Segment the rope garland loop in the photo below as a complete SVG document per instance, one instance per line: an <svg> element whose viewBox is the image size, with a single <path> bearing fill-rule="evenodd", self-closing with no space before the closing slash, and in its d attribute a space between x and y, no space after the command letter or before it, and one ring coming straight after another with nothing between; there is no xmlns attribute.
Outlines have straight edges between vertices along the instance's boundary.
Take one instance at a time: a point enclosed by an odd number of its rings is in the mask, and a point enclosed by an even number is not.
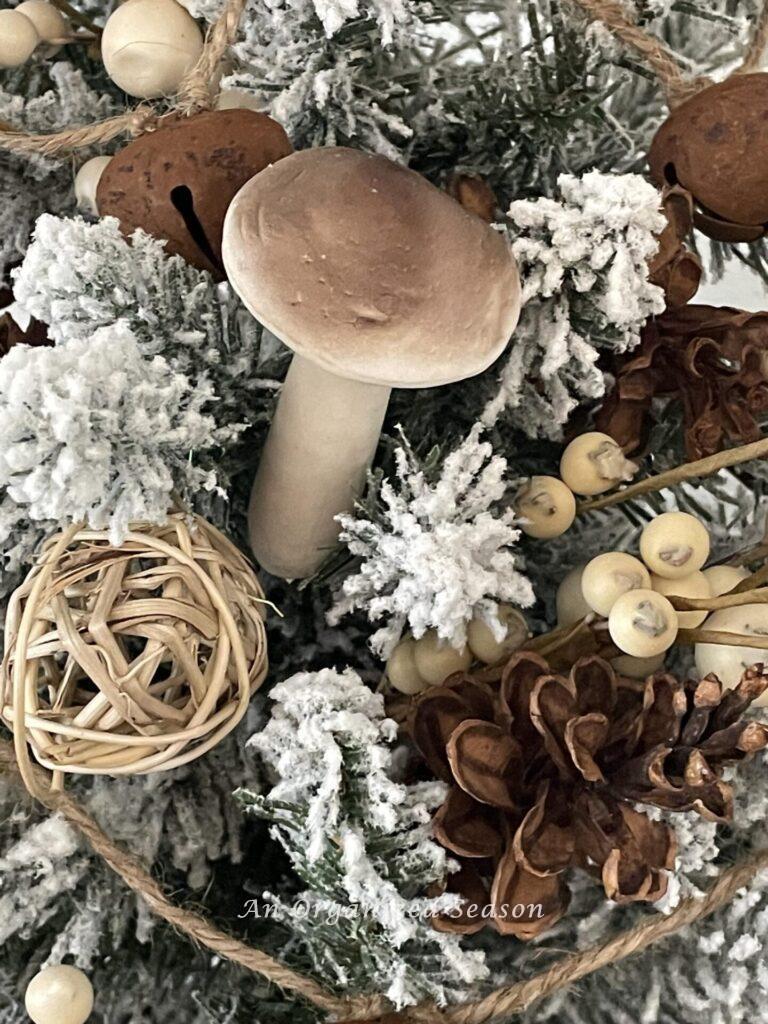
<svg viewBox="0 0 768 1024"><path fill-rule="evenodd" d="M199 60L182 83L173 108L168 114L161 114L149 104L141 104L134 109L89 125L72 126L48 135L36 135L0 121L0 148L18 154L38 154L51 157L65 156L76 151L106 144L123 135L134 137L158 129L165 118L182 114L188 116L214 107L219 90L219 83L228 50L236 39L247 0L227 0L220 16L209 30Z"/></svg>

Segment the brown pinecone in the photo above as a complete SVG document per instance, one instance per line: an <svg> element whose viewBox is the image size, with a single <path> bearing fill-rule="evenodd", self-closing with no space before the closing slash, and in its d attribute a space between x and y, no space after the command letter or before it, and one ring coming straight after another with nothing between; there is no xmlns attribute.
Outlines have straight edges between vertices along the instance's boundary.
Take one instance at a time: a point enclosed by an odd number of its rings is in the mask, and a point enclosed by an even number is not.
<svg viewBox="0 0 768 1024"><path fill-rule="evenodd" d="M761 438L760 423L768 410L768 312L753 313L726 307L718 308L696 304L668 311L644 325L639 346L615 367L616 385L596 415L596 427L612 435L628 455L645 446L652 421L652 406L655 398L670 398L681 403L687 456L693 461L722 450L729 443L745 444Z"/></svg>
<svg viewBox="0 0 768 1024"><path fill-rule="evenodd" d="M692 233L694 208L691 195L679 186L666 186L662 194L662 208L667 224L658 237L659 248L649 265L649 280L664 290L667 307L672 308L683 306L691 300L698 290L702 272L701 263L697 256L686 247L685 240Z"/></svg>
<svg viewBox="0 0 768 1024"><path fill-rule="evenodd" d="M694 810L715 821L728 820L732 810L732 791L720 776L721 768L768 745L768 727L740 716L768 686L761 665L747 671L738 689L727 691L711 676L698 683L659 673L643 683L618 677L609 664L597 656L579 659L567 677L553 673L538 655L522 651L510 660L497 687L463 674L425 692L415 704L409 725L413 740L433 773L452 787L433 821L435 838L459 860L462 870L449 876L448 887L464 897L461 914L436 919L436 928L457 932L476 932L491 921L500 932L528 940L551 927L567 910L566 869L580 867L600 874L607 896L619 902L659 899L667 889L667 872L674 865L675 841L671 828L634 808L640 802L675 811Z"/></svg>

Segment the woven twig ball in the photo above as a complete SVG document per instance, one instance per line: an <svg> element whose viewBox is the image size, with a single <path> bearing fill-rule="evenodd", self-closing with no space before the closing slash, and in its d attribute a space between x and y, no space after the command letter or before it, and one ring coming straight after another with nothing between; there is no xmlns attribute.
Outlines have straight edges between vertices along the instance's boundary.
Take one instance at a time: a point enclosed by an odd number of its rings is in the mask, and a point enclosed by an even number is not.
<svg viewBox="0 0 768 1024"><path fill-rule="evenodd" d="M123 775L167 770L189 762L209 750L237 725L245 713L251 696L265 678L267 666L263 592L249 563L219 531L198 516L172 514L164 525L134 525L121 545L114 546L106 532L76 526L48 540L37 564L9 601L6 624L6 651L2 665L2 715L27 759L24 735L39 763L52 770L67 773Z"/></svg>

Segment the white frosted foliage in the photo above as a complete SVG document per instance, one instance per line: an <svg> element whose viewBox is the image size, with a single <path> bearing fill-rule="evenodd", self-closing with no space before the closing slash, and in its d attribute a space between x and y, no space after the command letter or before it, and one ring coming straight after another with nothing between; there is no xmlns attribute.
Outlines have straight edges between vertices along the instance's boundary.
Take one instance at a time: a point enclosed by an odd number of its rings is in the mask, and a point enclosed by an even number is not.
<svg viewBox="0 0 768 1024"><path fill-rule="evenodd" d="M0 413L4 426L0 444L0 486L21 517L62 524L85 519L94 528L108 527L117 543L131 520L162 521L169 507L173 488L215 488L215 474L193 466L188 453L208 449L225 438L205 409L211 398L210 386L193 388L189 379L173 370L161 355L145 359L132 332L122 323L97 330L92 337L52 348L17 346L0 361Z"/></svg>
<svg viewBox="0 0 768 1024"><path fill-rule="evenodd" d="M531 584L519 570L514 547L520 536L512 507L504 507L506 459L494 454L478 423L463 442L443 460L438 478L431 483L410 447L403 446L396 451L396 481L385 480L380 487L380 515L370 519L362 512L340 516L341 539L362 562L357 572L346 578L328 619L334 625L346 614L362 608L372 622L385 619L387 624L375 633L370 643L375 651L387 659L406 625L417 638L434 628L440 638L458 648L465 644L467 624L478 615L490 625L499 640L505 635L497 614L498 602L526 607L535 601Z"/></svg>
<svg viewBox="0 0 768 1024"><path fill-rule="evenodd" d="M514 226L512 245L522 273L524 308L502 376L499 393L485 411L484 422L492 422L506 410L527 433L555 436L577 403L601 397L605 390L604 376L597 366L600 348L624 353L639 344L641 327L650 315L661 313L666 308L662 289L648 281L648 261L658 249L657 235L665 225L658 191L638 174L615 175L592 171L579 178L565 173L558 178L559 198L513 201L508 212Z"/></svg>
<svg viewBox="0 0 768 1024"><path fill-rule="evenodd" d="M297 674L270 691L276 703L266 727L249 741L267 766L273 786L264 798L243 792L243 801L261 815L278 823L274 831L308 888L293 905L271 896L279 918L288 922L314 952L348 986L357 982L348 972L359 966L334 961L334 945L323 940L332 927L359 947L366 987L373 984L399 1007L414 1004L427 994L444 1004L447 986L468 985L486 976L483 954L463 951L456 937L435 933L429 922L429 913L454 907L456 896L420 896L429 885L442 880L449 869L447 853L430 838L431 815L444 797L445 787L439 782L405 785L395 780L394 744L397 736L397 725L385 716L382 696L371 692L353 670L324 670ZM417 947L424 946L423 959L413 955ZM317 917L303 917L308 906Z"/></svg>

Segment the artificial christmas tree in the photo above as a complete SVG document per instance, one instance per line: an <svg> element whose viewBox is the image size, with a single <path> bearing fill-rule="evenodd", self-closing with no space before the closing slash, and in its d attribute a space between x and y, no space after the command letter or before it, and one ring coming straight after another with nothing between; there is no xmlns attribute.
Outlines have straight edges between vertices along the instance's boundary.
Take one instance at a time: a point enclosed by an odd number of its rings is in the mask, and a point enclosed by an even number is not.
<svg viewBox="0 0 768 1024"><path fill-rule="evenodd" d="M768 9L755 0L483 0L156 0L8 0L0 14L0 599L7 610L0 757L0 1022L48 1017L57 977L72 982L71 1015L99 1023L406 1019L482 1024L516 1016L604 1024L763 1020L766 989L766 781L759 691L765 639L766 335L763 312L691 304L700 280L737 261L765 272L760 98ZM493 878L498 902L525 902L526 912L494 931L468 915ZM264 568L245 564L256 532L286 556ZM294 387L310 346L313 360L345 352ZM77 536L62 573L49 539ZM516 679L521 664L538 665L535 686ZM280 426L297 393L301 415ZM355 410L330 408L354 390Z"/></svg>

